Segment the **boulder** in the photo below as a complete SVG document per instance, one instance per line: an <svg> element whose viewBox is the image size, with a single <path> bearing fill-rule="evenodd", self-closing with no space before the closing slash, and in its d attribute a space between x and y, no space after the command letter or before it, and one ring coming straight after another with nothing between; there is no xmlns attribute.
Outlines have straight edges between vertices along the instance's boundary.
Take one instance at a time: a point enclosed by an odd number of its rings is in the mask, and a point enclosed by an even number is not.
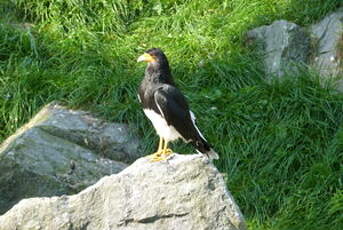
<svg viewBox="0 0 343 230"><path fill-rule="evenodd" d="M54 103L43 108L33 119L5 141L0 148L0 214L5 212L21 199L30 197L59 195L66 194L73 194L96 182L104 176L119 172L127 166L126 164L112 159L122 159L128 161L138 156L138 139L129 134L128 127L123 124L108 123L95 118L86 112L70 110ZM112 160L106 157L111 156Z"/></svg>
<svg viewBox="0 0 343 230"><path fill-rule="evenodd" d="M113 160L122 161L127 163L131 163L138 158L142 156L139 146L140 141L137 136L133 135L128 126L128 125L120 123L110 123L94 117L88 112L77 110L72 110L62 106L55 102L53 102L42 109L24 128L24 130L30 127L34 127L52 135L64 139L91 150L99 155Z"/></svg>
<svg viewBox="0 0 343 230"><path fill-rule="evenodd" d="M293 73L298 71L298 67L308 63L310 51L310 37L303 28L293 23L283 20L279 20L267 26L262 26L249 31L247 34L247 40L248 44L253 44L258 48L258 52L264 56L264 64L265 70L268 75L273 75L281 78L286 73Z"/></svg>
<svg viewBox="0 0 343 230"><path fill-rule="evenodd" d="M97 183L89 187L76 195L46 198L32 198L23 200L6 213L0 217L0 230L40 229L79 230L84 229L93 230L108 230L112 229L121 230L145 229L154 230L177 230L181 229L194 230L204 229L215 230L241 230L246 229L245 221L231 194L227 189L223 177L209 160L202 155L182 155L174 154L168 161L150 163L148 157L139 159L120 173L104 177Z"/></svg>
<svg viewBox="0 0 343 230"><path fill-rule="evenodd" d="M311 26L310 29L311 34L315 48L313 64L314 68L319 71L322 76L326 77L339 76L343 76L343 8L340 8L339 10L327 16L322 20L316 24ZM340 81L340 84L343 91L343 81Z"/></svg>

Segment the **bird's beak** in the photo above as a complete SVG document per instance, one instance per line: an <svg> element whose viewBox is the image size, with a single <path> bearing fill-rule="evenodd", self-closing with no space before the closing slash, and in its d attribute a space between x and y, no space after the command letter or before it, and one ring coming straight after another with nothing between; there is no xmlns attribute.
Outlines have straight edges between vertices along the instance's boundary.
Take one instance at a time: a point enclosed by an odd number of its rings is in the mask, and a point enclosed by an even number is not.
<svg viewBox="0 0 343 230"><path fill-rule="evenodd" d="M147 62L153 62L157 61L150 55L151 54L145 53L144 54L140 56L137 60L137 62L144 62L142 61Z"/></svg>

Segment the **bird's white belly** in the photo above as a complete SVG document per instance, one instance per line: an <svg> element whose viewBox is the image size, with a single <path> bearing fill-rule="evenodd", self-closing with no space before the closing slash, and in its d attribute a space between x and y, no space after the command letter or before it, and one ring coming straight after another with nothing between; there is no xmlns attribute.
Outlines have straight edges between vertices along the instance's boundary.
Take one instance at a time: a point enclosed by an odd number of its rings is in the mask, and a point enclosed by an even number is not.
<svg viewBox="0 0 343 230"><path fill-rule="evenodd" d="M169 126L164 118L160 115L154 111L149 109L144 109L144 112L146 116L150 119L158 135L163 138L167 141L172 141L177 139L181 137L181 136L177 130L172 126Z"/></svg>

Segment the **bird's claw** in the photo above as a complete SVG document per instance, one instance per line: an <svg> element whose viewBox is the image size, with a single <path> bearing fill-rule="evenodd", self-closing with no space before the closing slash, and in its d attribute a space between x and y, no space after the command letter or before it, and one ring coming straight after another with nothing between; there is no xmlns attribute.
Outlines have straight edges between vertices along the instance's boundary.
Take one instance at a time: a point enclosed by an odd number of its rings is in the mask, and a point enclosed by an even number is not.
<svg viewBox="0 0 343 230"><path fill-rule="evenodd" d="M160 156L153 156L152 158L151 156L150 162L157 162L166 160L167 158Z"/></svg>
<svg viewBox="0 0 343 230"><path fill-rule="evenodd" d="M164 160L164 157L162 157L162 151L158 151L148 156L150 158L150 162L156 162Z"/></svg>
<svg viewBox="0 0 343 230"><path fill-rule="evenodd" d="M150 155L149 154L150 160L150 162L157 162L165 160L169 159L167 158L174 152L171 149L167 148L167 149L159 151L156 152Z"/></svg>
<svg viewBox="0 0 343 230"><path fill-rule="evenodd" d="M173 152L174 151L168 148L166 150L165 148L165 152L164 150L161 154L165 156L168 156L172 154Z"/></svg>

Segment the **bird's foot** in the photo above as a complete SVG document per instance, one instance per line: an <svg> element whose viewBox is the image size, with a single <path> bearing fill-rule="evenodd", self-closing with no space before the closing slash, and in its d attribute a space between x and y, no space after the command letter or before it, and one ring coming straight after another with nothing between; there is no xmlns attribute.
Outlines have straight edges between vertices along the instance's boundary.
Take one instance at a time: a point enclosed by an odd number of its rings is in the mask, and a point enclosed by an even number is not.
<svg viewBox="0 0 343 230"><path fill-rule="evenodd" d="M161 155L166 157L170 156L173 152L174 151L168 148L166 149L163 151L162 151Z"/></svg>
<svg viewBox="0 0 343 230"><path fill-rule="evenodd" d="M150 155L147 156L150 158L150 162L156 162L161 161L167 159L163 156L162 155L162 151L158 151Z"/></svg>
<svg viewBox="0 0 343 230"><path fill-rule="evenodd" d="M167 158L163 156L155 156L150 158L150 162L158 162L162 161L167 160Z"/></svg>
<svg viewBox="0 0 343 230"><path fill-rule="evenodd" d="M171 149L167 148L167 149L159 151L156 152L148 156L150 158L150 162L157 162L161 161L168 160L170 156L173 152Z"/></svg>

